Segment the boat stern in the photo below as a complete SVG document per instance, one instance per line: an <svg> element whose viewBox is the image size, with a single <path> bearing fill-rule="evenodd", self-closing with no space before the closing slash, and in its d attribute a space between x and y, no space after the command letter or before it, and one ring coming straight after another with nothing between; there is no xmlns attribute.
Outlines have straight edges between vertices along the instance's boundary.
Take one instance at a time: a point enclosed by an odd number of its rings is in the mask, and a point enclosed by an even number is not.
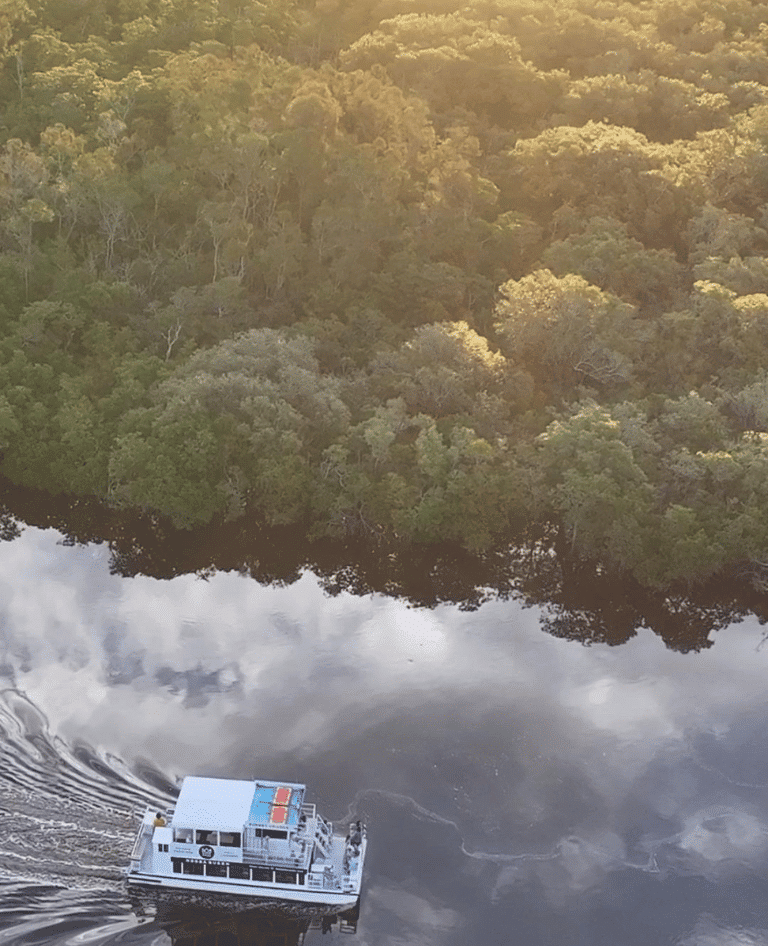
<svg viewBox="0 0 768 946"><path fill-rule="evenodd" d="M156 809L148 806L141 819L126 874L153 872L159 868L166 866L170 869L169 845L172 839L172 832L169 826L155 826ZM163 858L163 853L168 861L167 865L161 865Z"/></svg>

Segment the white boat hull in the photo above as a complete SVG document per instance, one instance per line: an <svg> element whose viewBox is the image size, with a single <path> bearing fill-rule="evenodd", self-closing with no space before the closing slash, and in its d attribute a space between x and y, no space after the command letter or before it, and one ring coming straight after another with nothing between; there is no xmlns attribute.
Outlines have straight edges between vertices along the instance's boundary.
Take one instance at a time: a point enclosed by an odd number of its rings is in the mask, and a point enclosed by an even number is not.
<svg viewBox="0 0 768 946"><path fill-rule="evenodd" d="M251 881L214 880L206 877L168 876L132 872L125 878L129 887L146 889L163 889L190 892L209 893L247 898L258 902L271 901L277 904L293 904L305 906L313 912L334 912L347 910L355 906L359 896L359 892L344 893L340 891L311 889L273 884L261 884Z"/></svg>

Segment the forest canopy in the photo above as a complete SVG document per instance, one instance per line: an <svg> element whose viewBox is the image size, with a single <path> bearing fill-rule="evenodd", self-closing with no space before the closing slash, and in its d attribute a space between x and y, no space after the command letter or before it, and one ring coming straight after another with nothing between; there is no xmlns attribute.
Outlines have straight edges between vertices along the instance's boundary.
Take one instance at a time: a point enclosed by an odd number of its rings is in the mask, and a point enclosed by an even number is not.
<svg viewBox="0 0 768 946"><path fill-rule="evenodd" d="M562 0L478 0L473 4L435 0L4 0L0 5L0 423L1 473L20 485L87 495L169 516L178 527L253 514L269 524L303 524L310 536L348 536L490 549L554 527L567 554L622 571L659 589L737 568L765 581L768 558L768 4L743 0Z"/></svg>

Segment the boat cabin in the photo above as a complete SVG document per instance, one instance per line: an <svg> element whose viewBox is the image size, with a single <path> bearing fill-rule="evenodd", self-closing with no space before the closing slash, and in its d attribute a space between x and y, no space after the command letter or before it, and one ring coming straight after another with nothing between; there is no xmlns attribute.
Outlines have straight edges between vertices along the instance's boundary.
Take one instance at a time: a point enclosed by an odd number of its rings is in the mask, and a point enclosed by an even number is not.
<svg viewBox="0 0 768 946"><path fill-rule="evenodd" d="M155 829L153 839L159 853L168 853L173 873L303 884L311 861L316 815L313 806L304 806L305 785L294 783L264 781L250 782L188 776L183 783L170 825Z"/></svg>

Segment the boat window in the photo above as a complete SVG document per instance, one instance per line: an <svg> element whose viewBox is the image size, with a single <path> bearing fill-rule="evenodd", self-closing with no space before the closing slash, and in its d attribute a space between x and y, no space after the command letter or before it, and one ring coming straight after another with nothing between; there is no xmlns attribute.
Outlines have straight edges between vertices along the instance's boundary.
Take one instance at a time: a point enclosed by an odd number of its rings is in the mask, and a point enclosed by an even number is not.
<svg viewBox="0 0 768 946"><path fill-rule="evenodd" d="M193 830L188 828L175 828L173 837L176 843L193 843Z"/></svg>
<svg viewBox="0 0 768 946"><path fill-rule="evenodd" d="M261 828L259 829L255 829L254 834L257 837L263 837L286 840L288 836L288 832L284 830L271 829L265 828Z"/></svg>
<svg viewBox="0 0 768 946"><path fill-rule="evenodd" d="M252 871L253 880L271 882L273 881L273 873L272 869L253 866Z"/></svg>
<svg viewBox="0 0 768 946"><path fill-rule="evenodd" d="M251 870L249 864L231 863L229 866L229 874L230 878L234 879L251 880Z"/></svg>
<svg viewBox="0 0 768 946"><path fill-rule="evenodd" d="M219 877L222 878L227 877L227 865L224 863L206 863L205 870L207 876Z"/></svg>
<svg viewBox="0 0 768 946"><path fill-rule="evenodd" d="M202 830L198 829L196 832L196 844L206 844L216 846L218 843L218 832L215 830Z"/></svg>
<svg viewBox="0 0 768 946"><path fill-rule="evenodd" d="M275 870L275 882L285 884L296 884L296 873L293 871Z"/></svg>
<svg viewBox="0 0 768 946"><path fill-rule="evenodd" d="M204 866L203 862L183 861L183 873L193 875L203 875L204 871Z"/></svg>
<svg viewBox="0 0 768 946"><path fill-rule="evenodd" d="M221 831L219 834L219 843L221 846L234 847L241 847L241 832L231 832Z"/></svg>

